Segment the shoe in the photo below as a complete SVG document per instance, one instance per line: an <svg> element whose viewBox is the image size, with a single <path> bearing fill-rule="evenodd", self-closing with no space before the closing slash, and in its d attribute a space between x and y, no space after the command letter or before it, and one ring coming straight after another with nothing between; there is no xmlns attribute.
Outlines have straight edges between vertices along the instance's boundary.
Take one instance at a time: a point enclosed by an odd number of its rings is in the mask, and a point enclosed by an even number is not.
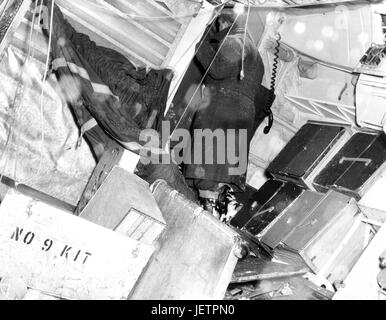
<svg viewBox="0 0 386 320"><path fill-rule="evenodd" d="M216 210L217 210L220 216L220 221L224 222L228 222L240 211L243 206L241 203L237 202L233 188L229 185L226 184L221 187L219 191L219 195L217 201L217 206Z"/></svg>

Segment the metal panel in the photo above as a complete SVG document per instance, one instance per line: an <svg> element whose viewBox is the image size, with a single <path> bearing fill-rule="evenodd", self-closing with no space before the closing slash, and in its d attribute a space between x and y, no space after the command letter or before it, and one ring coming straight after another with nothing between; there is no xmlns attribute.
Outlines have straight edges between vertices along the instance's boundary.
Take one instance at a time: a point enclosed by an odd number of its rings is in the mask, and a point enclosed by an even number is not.
<svg viewBox="0 0 386 320"><path fill-rule="evenodd" d="M238 247L237 234L227 226L216 219L212 215L171 188L163 181L155 182L153 193L163 213L167 226L159 242L159 248L155 253L147 268L130 297L132 299L154 299L158 300L171 299L222 299L229 283L237 260L235 253Z"/></svg>

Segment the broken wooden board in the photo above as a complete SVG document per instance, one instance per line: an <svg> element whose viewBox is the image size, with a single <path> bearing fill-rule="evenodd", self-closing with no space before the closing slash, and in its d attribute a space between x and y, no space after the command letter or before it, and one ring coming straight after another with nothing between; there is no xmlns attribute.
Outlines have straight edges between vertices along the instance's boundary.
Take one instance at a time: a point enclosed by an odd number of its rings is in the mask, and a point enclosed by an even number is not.
<svg viewBox="0 0 386 320"><path fill-rule="evenodd" d="M146 270L139 280L130 297L132 299L154 299L158 300L169 299L175 300L186 299L222 299L230 280L237 261L237 252L239 248L237 233L205 211L198 205L190 201L167 185L165 181L157 181L153 186L153 193L168 225L159 240L159 248L154 254Z"/></svg>
<svg viewBox="0 0 386 320"><path fill-rule="evenodd" d="M25 282L26 286L43 292L47 294L69 299L126 299L149 260L154 248L129 238L36 200L12 190L10 190L0 207L0 277L8 275L17 276Z"/></svg>

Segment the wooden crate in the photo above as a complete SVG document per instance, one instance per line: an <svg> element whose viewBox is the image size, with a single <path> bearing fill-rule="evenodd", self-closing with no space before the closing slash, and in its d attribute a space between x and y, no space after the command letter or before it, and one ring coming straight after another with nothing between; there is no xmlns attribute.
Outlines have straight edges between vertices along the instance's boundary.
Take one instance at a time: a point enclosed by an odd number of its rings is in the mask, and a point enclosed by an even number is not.
<svg viewBox="0 0 386 320"><path fill-rule="evenodd" d="M83 210L79 216L83 218L107 228L112 229L131 238L147 244L153 244L161 234L165 227L165 221L161 212L149 188L148 183L134 174L127 171L119 166L115 166L108 175L102 184Z"/></svg>
<svg viewBox="0 0 386 320"><path fill-rule="evenodd" d="M386 170L386 139L384 134L365 132L358 132L352 136L350 140L346 143L319 174L314 180L313 185L318 191L325 192L329 189L333 189L346 194L360 200L379 179Z"/></svg>
<svg viewBox="0 0 386 320"><path fill-rule="evenodd" d="M301 224L305 220L307 216L317 204L324 196L323 194L312 191L306 190L295 201L295 202L282 213L271 227L267 233L261 238L261 241L268 246L273 249L280 245L283 240L291 233L294 228Z"/></svg>
<svg viewBox="0 0 386 320"><path fill-rule="evenodd" d="M288 143L278 155L270 164L267 170L275 179L290 181L311 190L315 190L312 183L314 179L319 173L329 162L344 144L348 141L352 134L351 130L348 126L336 124L313 122L310 121L304 125Z"/></svg>
<svg viewBox="0 0 386 320"><path fill-rule="evenodd" d="M264 235L268 233L272 226L274 226L276 222L292 205L295 201L305 190L297 185L290 182L284 182L273 180L268 180L258 191L252 193L250 199L247 199L243 208L231 221L231 225L235 226L247 232L258 239L261 239Z"/></svg>
<svg viewBox="0 0 386 320"><path fill-rule="evenodd" d="M367 245L369 240L369 229L367 225L361 221L365 218L355 200L347 196L333 191L326 193L310 210L302 213L304 219L298 219L298 224L281 242L283 247L287 250L300 256L310 268L315 273L326 278L330 283L342 282L345 278Z"/></svg>
<svg viewBox="0 0 386 320"><path fill-rule="evenodd" d="M64 211L10 189L0 207L0 278L11 276L24 282L26 287L34 289L46 294L67 299L126 299L148 262L155 248L139 242L102 227Z"/></svg>

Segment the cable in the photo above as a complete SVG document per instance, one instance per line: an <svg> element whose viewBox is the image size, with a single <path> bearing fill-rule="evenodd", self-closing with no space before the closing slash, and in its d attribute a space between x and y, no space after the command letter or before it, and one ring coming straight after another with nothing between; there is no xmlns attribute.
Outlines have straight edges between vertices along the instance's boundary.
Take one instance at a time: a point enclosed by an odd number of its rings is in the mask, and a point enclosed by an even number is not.
<svg viewBox="0 0 386 320"><path fill-rule="evenodd" d="M248 24L250 13L250 0L248 0L248 9L247 14L246 21L244 29L244 34L242 52L242 58L241 63L242 65L240 75L240 80L243 80L244 78L244 66L245 48L246 36L247 34Z"/></svg>
<svg viewBox="0 0 386 320"><path fill-rule="evenodd" d="M278 32L274 54L273 64L270 84L270 88L267 99L264 111L265 115L268 117L268 122L267 126L263 129L264 134L268 134L270 131L272 127L273 123L273 114L271 108L274 102L275 98L275 91L277 74L278 66L279 52L281 36Z"/></svg>

